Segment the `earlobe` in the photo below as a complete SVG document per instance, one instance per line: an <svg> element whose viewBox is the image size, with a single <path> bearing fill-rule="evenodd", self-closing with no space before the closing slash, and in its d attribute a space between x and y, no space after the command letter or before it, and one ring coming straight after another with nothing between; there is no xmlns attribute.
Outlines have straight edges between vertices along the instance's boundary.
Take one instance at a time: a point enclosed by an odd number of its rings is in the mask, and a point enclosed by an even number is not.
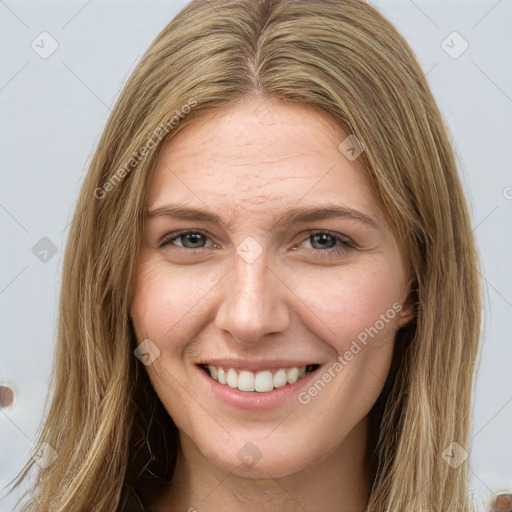
<svg viewBox="0 0 512 512"><path fill-rule="evenodd" d="M407 295L405 299L402 303L402 308L399 314L399 328L403 327L413 320L415 318L418 301L418 292L416 279L409 282Z"/></svg>

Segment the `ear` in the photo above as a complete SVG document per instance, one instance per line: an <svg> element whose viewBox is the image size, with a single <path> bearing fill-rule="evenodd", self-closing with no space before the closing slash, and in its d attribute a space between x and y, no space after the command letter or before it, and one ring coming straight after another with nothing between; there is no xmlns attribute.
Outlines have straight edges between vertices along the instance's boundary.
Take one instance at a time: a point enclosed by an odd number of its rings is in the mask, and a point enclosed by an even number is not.
<svg viewBox="0 0 512 512"><path fill-rule="evenodd" d="M416 279L411 279L405 291L406 295L405 299L402 303L402 308L399 314L398 324L399 328L403 327L413 320L416 315L416 311L418 300L418 288Z"/></svg>

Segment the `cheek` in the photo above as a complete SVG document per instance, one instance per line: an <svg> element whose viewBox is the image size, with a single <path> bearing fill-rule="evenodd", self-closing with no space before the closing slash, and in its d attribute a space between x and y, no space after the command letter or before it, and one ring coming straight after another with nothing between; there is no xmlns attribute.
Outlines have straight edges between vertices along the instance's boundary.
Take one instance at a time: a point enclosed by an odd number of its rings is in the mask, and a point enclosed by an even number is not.
<svg viewBox="0 0 512 512"><path fill-rule="evenodd" d="M189 325L194 321L206 300L209 291L218 280L213 278L210 272L201 272L198 268L190 269L171 269L169 264L156 258L148 258L138 269L132 306L132 313L136 334L139 341L145 338L150 338L156 345L164 345L171 337L176 345L180 344L180 331L184 321Z"/></svg>
<svg viewBox="0 0 512 512"><path fill-rule="evenodd" d="M376 268L371 270L359 266L351 268L347 266L336 269L322 270L317 279L310 274L307 278L295 280L296 289L301 291L300 295L306 305L315 315L317 322L321 322L327 328L320 331L326 332L331 345L340 353L348 349L354 339L363 343L371 341L374 346L387 345L393 341L399 318L400 304L401 276L390 272L388 268Z"/></svg>

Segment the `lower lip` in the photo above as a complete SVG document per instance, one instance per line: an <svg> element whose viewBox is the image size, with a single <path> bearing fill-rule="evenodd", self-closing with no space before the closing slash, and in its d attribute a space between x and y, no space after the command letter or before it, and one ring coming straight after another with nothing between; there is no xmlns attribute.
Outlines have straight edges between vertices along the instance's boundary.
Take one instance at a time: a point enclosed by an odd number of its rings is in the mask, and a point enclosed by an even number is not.
<svg viewBox="0 0 512 512"><path fill-rule="evenodd" d="M201 367L197 366L198 370L209 387L215 398L231 406L247 410L268 410L284 404L287 401L294 398L298 401L297 397L300 389L308 385L312 380L316 378L320 366L315 370L309 373L304 377L292 384L286 384L286 385L268 392L244 392L219 383L214 379Z"/></svg>

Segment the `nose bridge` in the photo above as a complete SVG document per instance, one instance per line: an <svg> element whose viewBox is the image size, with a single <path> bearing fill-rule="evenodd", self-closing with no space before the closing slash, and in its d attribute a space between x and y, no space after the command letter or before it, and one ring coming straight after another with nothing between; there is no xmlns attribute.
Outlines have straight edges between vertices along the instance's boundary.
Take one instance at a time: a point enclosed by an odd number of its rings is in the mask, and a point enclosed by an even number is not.
<svg viewBox="0 0 512 512"><path fill-rule="evenodd" d="M286 288L269 266L265 255L261 254L254 259L244 257L242 252L234 257L233 268L229 278L224 282L221 300L216 317L216 326L231 333L239 342L250 342L259 340L269 333L281 332L287 329L290 317L286 297Z"/></svg>

